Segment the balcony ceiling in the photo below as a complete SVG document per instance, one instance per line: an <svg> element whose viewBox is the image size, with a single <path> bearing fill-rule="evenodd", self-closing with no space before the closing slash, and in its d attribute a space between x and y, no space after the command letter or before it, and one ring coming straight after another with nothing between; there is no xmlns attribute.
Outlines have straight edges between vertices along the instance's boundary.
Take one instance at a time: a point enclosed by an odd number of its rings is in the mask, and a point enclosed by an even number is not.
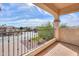
<svg viewBox="0 0 79 59"><path fill-rule="evenodd" d="M41 8L47 11L52 14L55 13L60 15L65 14L73 13L74 12L78 12L79 10L79 3L37 3L34 5L36 5Z"/></svg>

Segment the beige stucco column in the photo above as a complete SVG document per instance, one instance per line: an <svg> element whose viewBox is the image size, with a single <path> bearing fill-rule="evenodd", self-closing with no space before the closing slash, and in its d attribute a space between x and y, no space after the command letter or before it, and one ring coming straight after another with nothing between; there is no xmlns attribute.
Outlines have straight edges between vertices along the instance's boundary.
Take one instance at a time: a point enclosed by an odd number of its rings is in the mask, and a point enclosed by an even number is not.
<svg viewBox="0 0 79 59"><path fill-rule="evenodd" d="M58 41L59 39L59 23L60 21L58 16L54 21L54 36Z"/></svg>
<svg viewBox="0 0 79 59"><path fill-rule="evenodd" d="M53 15L54 15L54 19L55 17L54 21L53 25L54 23L54 29L55 27L54 32L56 34L54 34L58 41L59 37L59 11L58 13L55 7L53 8L55 9L50 8L50 4L49 6L43 3L44 4L39 4L41 3L37 4L39 3L35 4L36 5L43 9L47 11Z"/></svg>

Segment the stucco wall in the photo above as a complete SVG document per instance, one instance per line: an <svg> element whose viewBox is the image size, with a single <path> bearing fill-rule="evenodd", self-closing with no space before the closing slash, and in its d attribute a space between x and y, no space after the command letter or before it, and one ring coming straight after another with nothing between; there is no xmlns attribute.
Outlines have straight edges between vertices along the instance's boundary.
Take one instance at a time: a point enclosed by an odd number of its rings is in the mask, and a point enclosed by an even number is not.
<svg viewBox="0 0 79 59"><path fill-rule="evenodd" d="M59 40L65 42L74 44L79 46L79 28L74 29L68 28L62 28L61 30L60 28L59 36Z"/></svg>

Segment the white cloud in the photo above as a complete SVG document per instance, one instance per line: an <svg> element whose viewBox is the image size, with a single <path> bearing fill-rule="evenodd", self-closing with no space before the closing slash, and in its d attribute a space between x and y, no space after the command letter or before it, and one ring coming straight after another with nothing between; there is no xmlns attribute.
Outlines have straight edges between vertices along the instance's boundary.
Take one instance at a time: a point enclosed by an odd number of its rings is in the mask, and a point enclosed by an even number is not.
<svg viewBox="0 0 79 59"><path fill-rule="evenodd" d="M27 3L28 6L35 6L35 5L31 3Z"/></svg>
<svg viewBox="0 0 79 59"><path fill-rule="evenodd" d="M10 5L9 6L5 6L2 4L0 4L2 10L0 12L0 16L5 16L3 15L10 16L14 13L19 11L20 10L26 10L26 9L31 7L33 5L31 4L19 3L10 3ZM13 9L10 8L12 7L16 7L18 9L16 11Z"/></svg>
<svg viewBox="0 0 79 59"><path fill-rule="evenodd" d="M79 18L77 14L75 13L70 13L72 14L62 15L62 17L60 17L61 23L64 23L69 26L75 26L79 25Z"/></svg>
<svg viewBox="0 0 79 59"><path fill-rule="evenodd" d="M14 11L14 10L9 9L11 8L10 4L9 6L5 6L2 4L0 4L1 9L0 14L0 16L5 16L3 15L10 16L11 16Z"/></svg>
<svg viewBox="0 0 79 59"><path fill-rule="evenodd" d="M0 16L5 16L3 15L10 16L12 15L14 11L10 10L5 10L7 11L2 11L0 12Z"/></svg>
<svg viewBox="0 0 79 59"><path fill-rule="evenodd" d="M34 5L31 3L19 3L14 5L18 6L18 10L22 10L33 7Z"/></svg>
<svg viewBox="0 0 79 59"><path fill-rule="evenodd" d="M38 11L43 14L52 15L50 13L42 9L37 6L35 6L38 10Z"/></svg>
<svg viewBox="0 0 79 59"><path fill-rule="evenodd" d="M34 26L44 24L48 22L48 21L53 22L51 20L47 19L27 19L29 20L23 19L19 19L19 16L15 16L17 17L11 17L13 18L8 17L4 18L0 18L0 23L3 24L13 25L18 26ZM0 16L7 15L5 16L10 16L14 13L12 12L17 12L18 10L15 11L10 9L10 7L13 7L14 5L19 6L17 8L21 10L24 10L26 8L30 8L36 5L30 4L26 4L22 3L21 5L21 3L17 4L11 3L9 7L3 7L2 5L2 9L6 8L6 12L3 10L1 11ZM37 7L37 9L41 12L39 13L47 14L48 14L48 13L44 11ZM25 15L28 17L30 15ZM32 8L31 11L33 11ZM13 21L14 20L16 21Z"/></svg>
<svg viewBox="0 0 79 59"><path fill-rule="evenodd" d="M53 23L52 22L52 20L46 19L48 20L44 19L33 19L25 20L27 19L22 19L20 20L14 21L2 22L1 23L10 25L17 26L25 26L23 27L28 26L39 26L43 24L44 25L48 23L49 22Z"/></svg>
<svg viewBox="0 0 79 59"><path fill-rule="evenodd" d="M77 14L73 13L70 13L72 14L68 14L73 18L71 19L78 18Z"/></svg>
<svg viewBox="0 0 79 59"><path fill-rule="evenodd" d="M13 17L9 18L7 17L5 18L0 18L0 22L7 22L12 21L19 18L20 17Z"/></svg>
<svg viewBox="0 0 79 59"><path fill-rule="evenodd" d="M48 22L52 22L50 20L38 19L29 19L31 20L27 20L24 22L23 23L21 22L22 25L29 26L39 26L43 24L44 25L48 23Z"/></svg>

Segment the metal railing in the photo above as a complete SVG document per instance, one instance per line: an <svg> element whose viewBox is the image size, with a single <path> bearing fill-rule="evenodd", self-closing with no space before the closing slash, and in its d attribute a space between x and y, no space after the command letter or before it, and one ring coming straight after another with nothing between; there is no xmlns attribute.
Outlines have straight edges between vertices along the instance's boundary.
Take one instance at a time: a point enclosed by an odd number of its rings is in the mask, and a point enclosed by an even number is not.
<svg viewBox="0 0 79 59"><path fill-rule="evenodd" d="M20 56L26 53L27 53L32 50L36 48L43 43L47 41L48 40L42 40L40 43L39 40L37 40L38 38L35 37L38 37L38 31L32 30L28 31L24 31L20 30L21 31L7 32L0 32L0 56ZM37 39L35 40L32 38L36 38ZM45 38L44 37L44 39L45 39Z"/></svg>

